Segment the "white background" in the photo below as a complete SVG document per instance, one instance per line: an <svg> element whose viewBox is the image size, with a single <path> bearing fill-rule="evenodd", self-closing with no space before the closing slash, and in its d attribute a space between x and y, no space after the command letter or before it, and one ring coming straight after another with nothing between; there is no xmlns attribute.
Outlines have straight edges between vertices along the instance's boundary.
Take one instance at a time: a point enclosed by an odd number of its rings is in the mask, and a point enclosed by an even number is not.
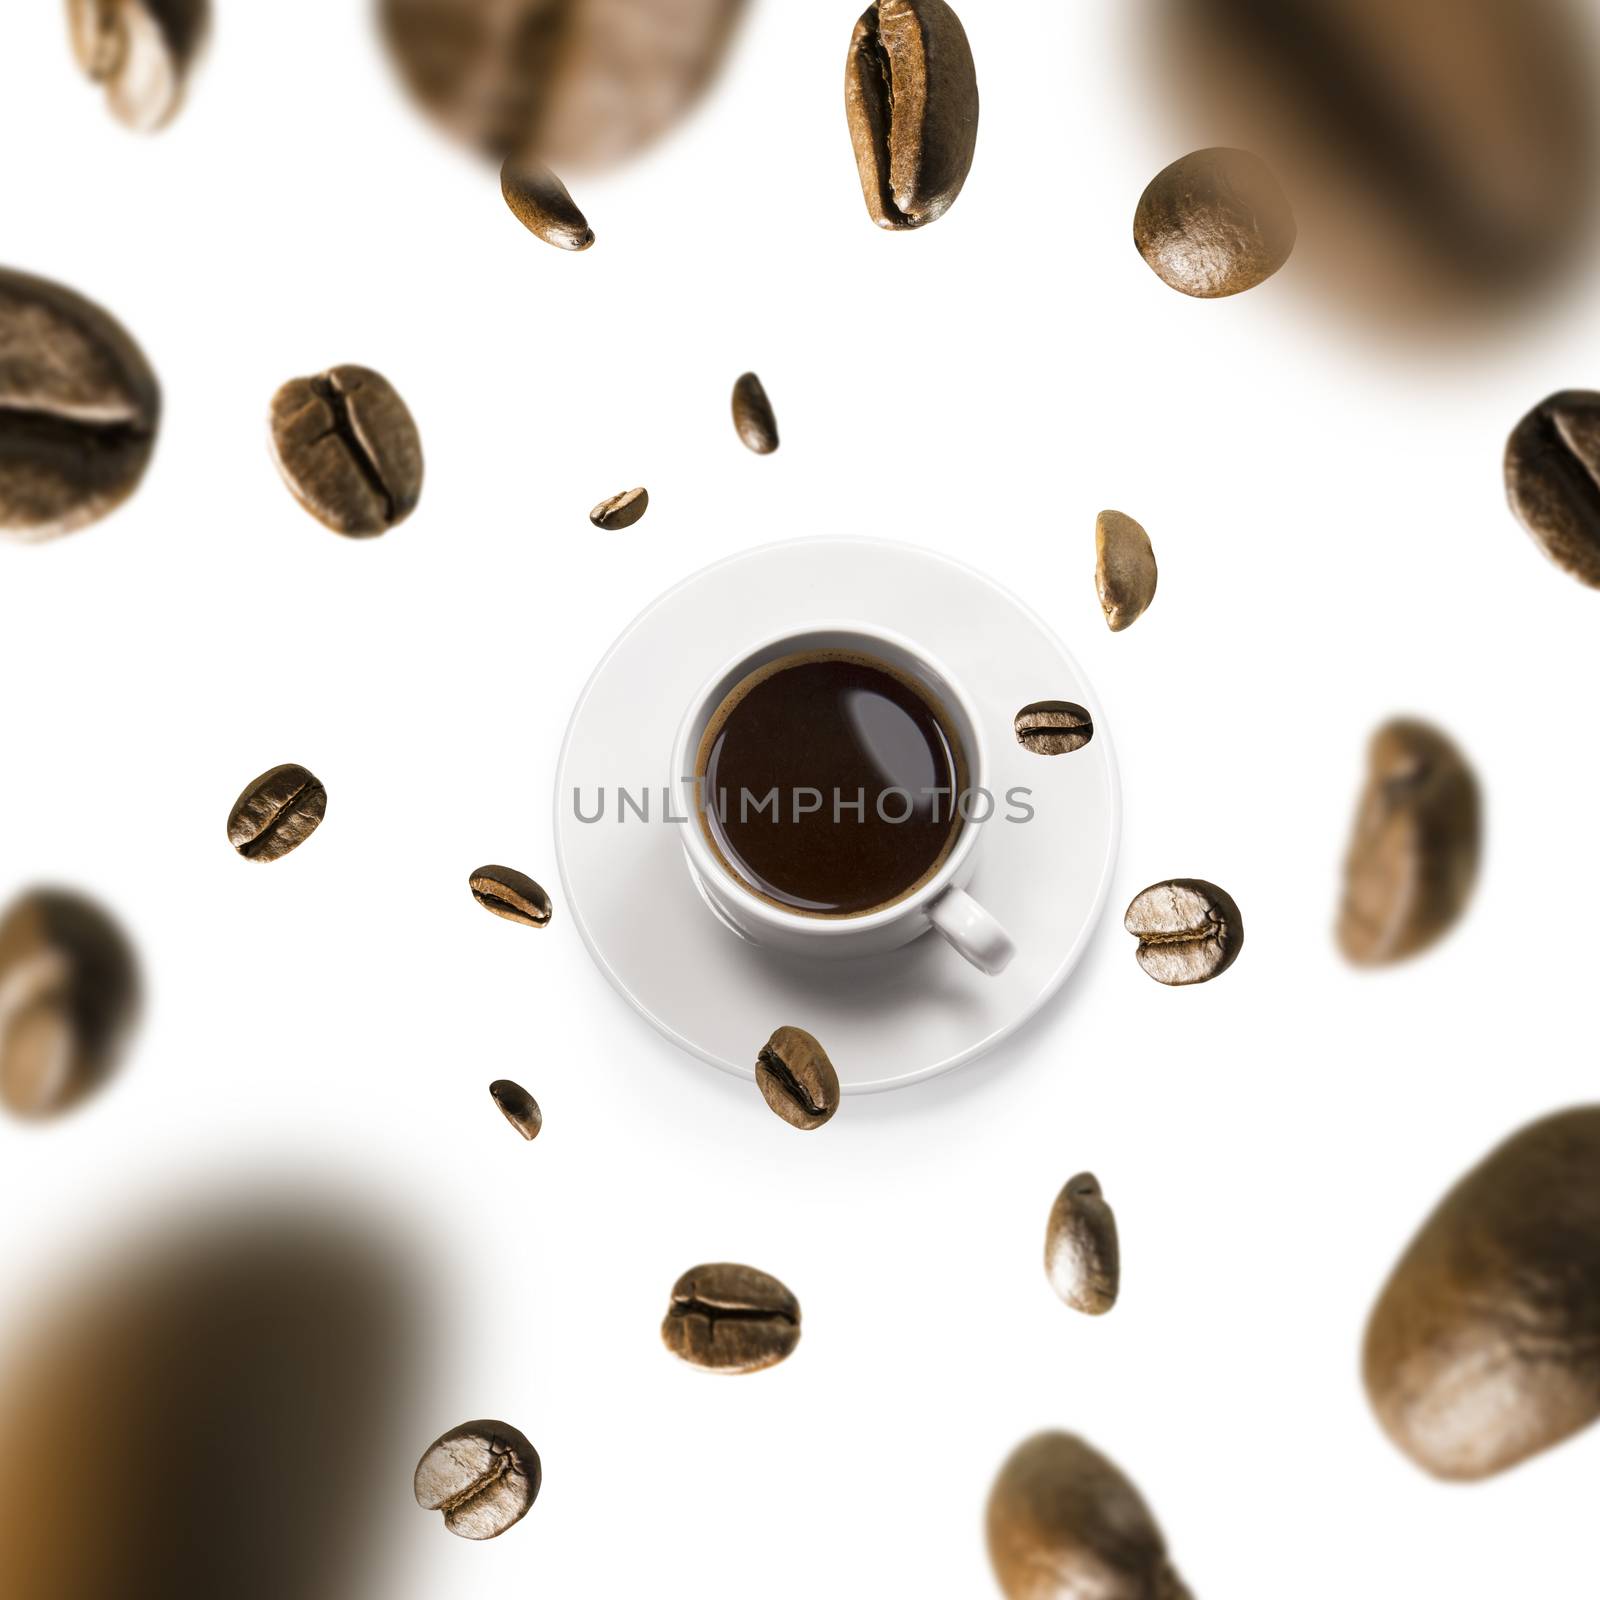
<svg viewBox="0 0 1600 1600"><path fill-rule="evenodd" d="M402 100L358 3L229 4L182 120L150 141L121 131L73 70L58 6L6 4L0 23L0 261L70 283L122 317L161 373L167 405L157 458L136 500L104 524L50 546L0 548L0 894L39 879L89 887L137 933L152 996L137 1048L118 1082L78 1114L39 1130L0 1123L0 1305L20 1314L46 1273L165 1188L200 1197L238 1173L331 1173L394 1218L426 1268L441 1326L424 1389L395 1399L415 1446L370 1466L393 1486L385 1594L989 1594L981 1507L997 1463L1035 1428L1080 1429L1144 1489L1199 1596L1593 1594L1594 1435L1477 1489L1432 1484L1380 1436L1356 1375L1362 1323L1391 1261L1444 1187L1516 1125L1591 1094L1597 597L1545 564L1504 507L1498 458L1509 426L1550 389L1597 382L1600 285L1506 345L1429 361L1381 351L1319 314L1300 263L1238 300L1202 305L1166 291L1130 247L1133 203L1159 166L1229 130L1174 122L1120 4L967 0L984 108L975 170L954 211L920 235L882 235L863 213L839 88L853 7L758 0L719 92L644 161L573 186L599 242L576 258L542 247L506 214L493 175L440 139ZM485 916L465 890L471 867L504 859L555 887L549 794L564 723L592 664L638 609L698 565L765 541L820 531L884 532L982 565L1052 620L1098 686L1120 750L1128 809L1111 915L1060 1003L994 1056L924 1088L850 1103L824 1133L796 1136L743 1085L671 1050L604 985L562 910L542 935ZM1329 936L1367 734L1396 709L1439 719L1477 759L1489 796L1491 851L1470 920L1434 955L1388 974L1347 970ZM266 455L263 416L279 382L343 360L374 364L406 395L424 435L429 477L418 514L379 542L342 542L298 510ZM714 1381L671 1361L655 1334L674 1277L701 1259L751 1260L801 1296L806 1333L789 1364L748 1381ZM526 1523L487 1547L460 1542L408 1503L414 1454L446 1426L486 1413L520 1424L543 1452L546 1488ZM1168 992L1142 976L1116 914L1140 887L1170 874L1211 877L1237 896L1249 933L1239 965L1209 988ZM1110 1318L1081 1319L1055 1301L1040 1269L1044 1217L1064 1179L1096 1170L1121 1220L1125 1292ZM291 759L327 781L329 820L304 850L268 871L238 861L222 824L247 779ZM1092 588L1094 513L1107 505L1144 521L1161 562L1159 598L1131 632L1107 633ZM727 420L729 386L748 367L767 381L785 441L771 460L745 453ZM525 1081L545 1107L543 1136L522 1146L484 1093L498 1074ZM652 491L648 518L618 537L591 530L588 508L636 482Z"/></svg>

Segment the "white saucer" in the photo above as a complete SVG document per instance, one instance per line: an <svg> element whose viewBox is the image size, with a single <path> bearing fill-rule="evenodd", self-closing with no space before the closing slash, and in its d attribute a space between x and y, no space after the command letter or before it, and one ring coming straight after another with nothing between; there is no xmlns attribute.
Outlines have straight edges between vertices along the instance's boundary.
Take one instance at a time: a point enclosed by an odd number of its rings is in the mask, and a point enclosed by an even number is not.
<svg viewBox="0 0 1600 1600"><path fill-rule="evenodd" d="M874 1092L917 1082L973 1059L1017 1029L1059 989L1085 949L1107 897L1120 829L1120 794L1115 762L1098 701L1072 656L1033 612L986 576L929 550L875 539L816 538L762 547L712 565L663 595L631 624L601 661L573 712L559 763L555 800L555 848L568 909L597 964L617 990L662 1034L713 1065L752 1079L756 1053L776 1026L802 1026L824 1042L846 1093ZM1020 951L1003 976L985 977L933 933L896 952L847 964L777 955L745 942L721 923L703 901L685 865L678 825L660 820L673 740L680 718L706 678L740 649L738 617L753 618L752 639L822 619L872 622L924 645L959 681L987 722L997 811L983 831L972 892L1009 930ZM1069 755L1048 758L1028 752L1014 738L1012 719L1025 704L1046 699L1072 700L1090 711L1096 732L1089 745ZM650 821L617 817L620 790L650 795ZM1032 821L1008 822L1005 796L1015 787L1031 789ZM600 822L580 822L573 798L593 817L603 789L607 812Z"/></svg>

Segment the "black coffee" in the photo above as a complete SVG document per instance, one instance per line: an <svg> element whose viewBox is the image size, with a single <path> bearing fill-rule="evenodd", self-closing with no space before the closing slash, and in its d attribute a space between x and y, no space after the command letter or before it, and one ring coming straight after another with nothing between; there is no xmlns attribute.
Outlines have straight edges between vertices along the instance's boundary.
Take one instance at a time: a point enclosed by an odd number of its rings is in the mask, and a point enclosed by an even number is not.
<svg viewBox="0 0 1600 1600"><path fill-rule="evenodd" d="M792 911L819 916L856 916L891 904L917 889L941 867L961 827L958 802L967 777L964 760L945 714L909 678L866 656L836 650L799 653L761 667L739 683L716 710L700 743L697 764L700 820L714 851L734 876L763 898Z"/></svg>

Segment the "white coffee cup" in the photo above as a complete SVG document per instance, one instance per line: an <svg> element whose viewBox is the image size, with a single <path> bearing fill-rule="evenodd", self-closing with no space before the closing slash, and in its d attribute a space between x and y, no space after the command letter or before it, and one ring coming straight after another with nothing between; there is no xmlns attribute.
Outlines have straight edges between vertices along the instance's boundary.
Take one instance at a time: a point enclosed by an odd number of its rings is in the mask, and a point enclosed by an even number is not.
<svg viewBox="0 0 1600 1600"><path fill-rule="evenodd" d="M701 741L712 718L732 690L754 671L782 657L816 651L845 651L878 661L913 680L946 717L966 763L965 799L986 797L989 762L981 724L962 689L924 650L898 635L872 625L846 622L790 630L746 648L707 681L687 709L674 742L669 776L686 820L680 830L690 873L708 906L730 930L757 944L792 954L829 958L853 958L895 950L934 928L971 964L994 976L1005 970L1016 949L1003 927L966 892L976 870L979 842L988 806L965 805L956 840L934 874L903 897L862 915L823 916L790 910L753 892L728 869L713 850L697 804L696 768Z"/></svg>

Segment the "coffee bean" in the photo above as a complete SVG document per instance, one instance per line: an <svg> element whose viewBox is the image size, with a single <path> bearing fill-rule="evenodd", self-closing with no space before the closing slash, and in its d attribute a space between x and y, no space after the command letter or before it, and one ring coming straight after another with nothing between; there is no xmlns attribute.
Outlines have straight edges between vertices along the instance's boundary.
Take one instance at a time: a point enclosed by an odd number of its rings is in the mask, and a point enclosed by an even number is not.
<svg viewBox="0 0 1600 1600"><path fill-rule="evenodd" d="M920 227L939 219L958 198L972 164L979 118L979 96L970 44L959 18L944 0L880 0L865 11L855 26L848 55L845 90L847 117L867 210L878 226L896 231Z"/></svg>
<svg viewBox="0 0 1600 1600"><path fill-rule="evenodd" d="M779 446L779 434L774 412L763 385L756 373L746 372L735 383L732 398L732 415L739 438L752 452L763 455L775 452Z"/></svg>
<svg viewBox="0 0 1600 1600"><path fill-rule="evenodd" d="M1244 931L1239 907L1225 891L1203 880L1179 879L1153 885L1134 898L1125 915L1125 930L1139 939L1137 958L1144 971L1157 981L1172 987L1204 983L1226 971L1236 959L1243 945Z"/></svg>
<svg viewBox="0 0 1600 1600"><path fill-rule="evenodd" d="M1014 732L1019 743L1033 753L1050 756L1072 753L1084 747L1092 740L1094 731L1091 716L1085 708L1074 703L1061 701L1040 701L1023 708L1014 718Z"/></svg>
<svg viewBox="0 0 1600 1600"><path fill-rule="evenodd" d="M594 235L581 211L573 201L566 187L554 173L531 159L511 157L503 164L501 176L502 193L511 211L527 229L546 242L569 251L586 251L594 243Z"/></svg>
<svg viewBox="0 0 1600 1600"><path fill-rule="evenodd" d="M490 1093L503 1115L525 1140L531 1141L537 1137L542 1127L542 1113L536 1101L528 1091L512 1080L500 1079L490 1084Z"/></svg>
<svg viewBox="0 0 1600 1600"><path fill-rule="evenodd" d="M1369 1398L1390 1439L1418 1465L1440 1478L1471 1481L1503 1471L1600 1419L1600 1107L1588 1106L1542 1120L1514 1135L1462 1179L1427 1220L1396 1266L1374 1309L1365 1338L1364 1375Z"/></svg>
<svg viewBox="0 0 1600 1600"><path fill-rule="evenodd" d="M471 873L469 883L473 896L482 907L507 920L537 928L545 927L551 920L553 909L549 896L541 886L525 874L504 866L486 865Z"/></svg>
<svg viewBox="0 0 1600 1600"><path fill-rule="evenodd" d="M379 22L406 85L425 110L453 133L500 161L513 152L532 150L562 171L581 171L616 162L643 148L673 125L700 97L719 65L745 0L382 0Z"/></svg>
<svg viewBox="0 0 1600 1600"><path fill-rule="evenodd" d="M463 1424L440 1437L424 1453L415 1470L414 1489L417 1503L425 1509L442 1511L446 1528L465 1539L484 1540L499 1536L520 1521L531 1508L540 1490L542 1471L537 1451L520 1431L501 1421L479 1420Z"/></svg>
<svg viewBox="0 0 1600 1600"><path fill-rule="evenodd" d="M1139 1492L1116 1465L1081 1439L1063 1432L1044 1432L1022 1443L1005 1462L990 1493L987 1510L987 1539L991 1562L1006 1600L1189 1600L1190 1594L1169 1560L1164 1536Z"/></svg>
<svg viewBox="0 0 1600 1600"><path fill-rule="evenodd" d="M1398 718L1379 729L1370 743L1367 782L1359 804L1347 863L1344 899L1338 923L1338 940L1346 957L1359 965L1383 965L1419 953L1441 939L1461 916L1475 885L1481 850L1481 804L1477 779L1463 755L1445 734L1419 721Z"/></svg>
<svg viewBox="0 0 1600 1600"><path fill-rule="evenodd" d="M1549 397L1524 417L1510 436L1505 457L1505 477L1511 508L1548 558L1585 584L1600 588L1600 454L1600 392L1564 390Z"/></svg>
<svg viewBox="0 0 1600 1600"><path fill-rule="evenodd" d="M755 1372L775 1365L791 1355L800 1338L800 1307L795 1297L780 1281L757 1269L735 1264L709 1264L693 1268L678 1279L661 1331L665 1346L677 1357L704 1370L732 1373Z"/></svg>
<svg viewBox="0 0 1600 1600"><path fill-rule="evenodd" d="M631 526L639 521L648 509L649 499L648 491L643 488L636 488L615 495L603 501L590 512L590 520L596 526L606 531L617 531Z"/></svg>
<svg viewBox="0 0 1600 1600"><path fill-rule="evenodd" d="M24 894L11 904L0 923L0 1103L20 1116L44 1116L65 1110L105 1082L117 1064L139 1007L137 962L125 935L105 911L77 894L41 888Z"/></svg>
<svg viewBox="0 0 1600 1600"><path fill-rule="evenodd" d="M1125 630L1144 613L1154 599L1157 585L1157 569L1152 546L1145 529L1136 521L1118 511L1102 511L1096 520L1096 588L1106 621L1112 632Z"/></svg>
<svg viewBox="0 0 1600 1600"><path fill-rule="evenodd" d="M1145 189L1136 212L1133 239L1149 267L1171 288L1195 298L1223 298L1254 288L1277 272L1289 258L1297 234L1291 209L1276 179L1260 159L1245 151L1215 148L1194 152L1165 168Z"/></svg>
<svg viewBox="0 0 1600 1600"><path fill-rule="evenodd" d="M124 501L138 485L153 451L160 411L159 387L141 351L112 316L63 286L0 268L0 532L38 541L76 530L101 518Z"/></svg>
<svg viewBox="0 0 1600 1600"><path fill-rule="evenodd" d="M547 928L552 914L549 896L527 874L512 867L480 867L467 881L472 889L472 897L485 909L510 922L520 922L526 928Z"/></svg>
<svg viewBox="0 0 1600 1600"><path fill-rule="evenodd" d="M1596 121L1590 8L1564 0L1167 0L1148 35L1159 44L1172 90L1198 126L1226 124L1246 146L1261 149L1289 178L1318 255L1307 263L1333 293L1412 336L1456 310L1472 314L1461 331L1483 333L1495 304L1515 307L1567 265L1585 258L1596 207Z"/></svg>
<svg viewBox="0 0 1600 1600"><path fill-rule="evenodd" d="M302 844L322 822L327 808L327 793L322 783L301 765L287 764L268 770L246 787L234 804L227 819L230 844L248 861L275 862Z"/></svg>
<svg viewBox="0 0 1600 1600"><path fill-rule="evenodd" d="M201 50L209 27L209 0L68 0L69 21L74 51L81 69L93 82L105 85L108 107L121 122L138 132L155 131L170 122L182 103L187 80Z"/></svg>
<svg viewBox="0 0 1600 1600"><path fill-rule="evenodd" d="M1096 1317L1110 1311L1117 1301L1120 1278L1119 1242L1114 1212L1104 1199L1097 1179L1090 1173L1082 1173L1068 1181L1053 1204L1047 1227L1044 1258L1047 1276L1060 1298L1074 1309Z"/></svg>
<svg viewBox="0 0 1600 1600"><path fill-rule="evenodd" d="M349 537L375 537L404 521L417 506L423 482L423 456L417 428L403 400L383 376L362 366L340 365L316 377L294 379L280 387L271 404L271 439L274 455L285 482L305 509L331 530Z"/></svg>
<svg viewBox="0 0 1600 1600"><path fill-rule="evenodd" d="M809 1032L787 1025L776 1030L758 1056L755 1079L769 1107L789 1125L804 1130L815 1130L830 1120L840 1107L840 1085L834 1068L819 1042Z"/></svg>

